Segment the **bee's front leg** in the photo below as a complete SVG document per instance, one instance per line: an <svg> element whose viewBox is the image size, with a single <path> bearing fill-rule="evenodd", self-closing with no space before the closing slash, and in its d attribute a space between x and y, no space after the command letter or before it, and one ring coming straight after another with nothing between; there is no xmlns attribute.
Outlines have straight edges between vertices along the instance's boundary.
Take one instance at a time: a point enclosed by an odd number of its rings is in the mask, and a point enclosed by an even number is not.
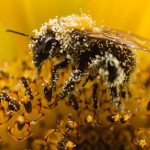
<svg viewBox="0 0 150 150"><path fill-rule="evenodd" d="M84 74L80 69L77 69L73 70L73 71L70 76L69 79L63 87L63 89L61 93L59 95L59 99L63 100L65 98L72 94L73 92L77 90L76 88L77 84L81 81L83 76L84 76Z"/></svg>
<svg viewBox="0 0 150 150"><path fill-rule="evenodd" d="M68 61L69 60L65 59L66 60L54 66L51 70L51 84L50 88L46 86L44 89L44 93L46 98L46 100L50 102L52 97L52 92L55 87L57 82L59 78L59 74L57 70L59 69L63 69L64 68L68 65Z"/></svg>
<svg viewBox="0 0 150 150"><path fill-rule="evenodd" d="M41 65L37 68L36 73L36 74L32 81L34 81L38 80L39 77L41 72L42 65Z"/></svg>
<svg viewBox="0 0 150 150"><path fill-rule="evenodd" d="M57 96L56 101L52 104L48 106L51 108L52 108L56 106L58 101L61 100L66 99L64 98L69 97L75 110L78 110L78 104L76 99L73 93L73 92L77 90L78 91L76 88L76 85L81 81L83 76L84 76L84 73L79 69L75 69L71 74L68 81L66 81L66 83L63 87L63 89L61 93Z"/></svg>

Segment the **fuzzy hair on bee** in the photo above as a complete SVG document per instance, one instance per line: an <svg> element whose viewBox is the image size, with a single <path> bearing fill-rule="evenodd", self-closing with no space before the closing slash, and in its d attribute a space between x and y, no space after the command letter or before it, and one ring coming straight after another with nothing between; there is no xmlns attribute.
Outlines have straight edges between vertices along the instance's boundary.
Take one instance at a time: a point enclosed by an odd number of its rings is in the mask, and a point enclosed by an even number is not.
<svg viewBox="0 0 150 150"><path fill-rule="evenodd" d="M145 40L132 34L124 32L102 27L97 27L95 21L93 21L91 17L85 14L77 15L74 14L69 16L59 18L51 19L40 28L40 31L34 29L35 35L34 37L21 33L19 33L32 39L32 41L29 45L33 56L33 62L38 71L38 75L39 75L43 63L47 60L51 60L56 57L59 60L63 60L58 64L52 67L51 72L51 84L50 88L45 87L44 92L47 100L51 101L53 90L55 89L59 76L58 70L66 68L69 65L71 65L73 69L68 80L63 86L62 92L57 96L57 99L54 105L56 105L58 101L69 97L73 103L75 109L78 110L78 104L75 95L77 91L77 86L82 80L86 80L85 81L81 88L82 89L86 84L89 80L93 80L97 78L102 78L103 82L107 87L110 95L111 100L114 106L122 110L123 108L121 97L121 91L125 90L128 87L133 74L135 72L137 63L137 54L135 49L143 50L148 52L149 47L150 43ZM93 89L93 106L96 110L98 107L98 102L97 98L99 86L98 84L94 84Z"/></svg>

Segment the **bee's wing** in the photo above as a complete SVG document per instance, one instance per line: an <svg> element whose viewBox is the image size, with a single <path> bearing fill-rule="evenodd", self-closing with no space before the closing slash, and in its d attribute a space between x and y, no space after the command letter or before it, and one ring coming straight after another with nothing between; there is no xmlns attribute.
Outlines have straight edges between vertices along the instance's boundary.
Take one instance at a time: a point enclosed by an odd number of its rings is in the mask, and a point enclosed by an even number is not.
<svg viewBox="0 0 150 150"><path fill-rule="evenodd" d="M107 28L102 28L101 32L84 31L83 30L83 35L87 37L92 38L104 40L106 40L117 43L117 44L126 46L127 47L133 49L137 49L145 51L150 52L150 41L147 40L143 38L127 32L117 31L119 30L114 30Z"/></svg>

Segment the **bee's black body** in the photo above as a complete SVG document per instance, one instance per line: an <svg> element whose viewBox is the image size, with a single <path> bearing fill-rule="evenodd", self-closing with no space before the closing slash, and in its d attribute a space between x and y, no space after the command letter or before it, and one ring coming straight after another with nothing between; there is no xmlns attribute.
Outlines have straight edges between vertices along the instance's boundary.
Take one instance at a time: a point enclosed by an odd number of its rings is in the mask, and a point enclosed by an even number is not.
<svg viewBox="0 0 150 150"><path fill-rule="evenodd" d="M53 88L55 89L59 76L58 69L62 69L65 68L69 65L71 65L73 69L68 80L63 86L62 92L57 96L56 105L59 100L69 97L72 104L75 110L79 109L78 103L75 97L75 93L82 90L82 89L88 81L97 78L101 78L103 82L107 87L109 91L111 100L115 106L121 108L121 92L128 88L131 76L135 71L136 67L136 53L133 49L148 50L144 48L145 40L144 42L136 36L125 32L118 31L96 26L94 21L88 16L84 14L80 15L82 16L75 15L59 18L51 19L41 27L40 31L35 30L35 37L30 36L20 33L18 33L22 35L27 36L34 41L28 45L32 51L34 64L37 69L39 74L42 65L45 60L52 60L55 56L59 60L65 60L54 66L51 70L51 77L50 88L45 86L44 90L45 96L48 101L51 101ZM98 89L99 91L98 82L93 85L93 106L96 110L98 107ZM81 79L85 81L78 91L77 86L81 81ZM9 30L9 31L17 33L17 32ZM139 44L143 44L142 46Z"/></svg>
<svg viewBox="0 0 150 150"><path fill-rule="evenodd" d="M56 84L58 79L58 74L57 70L64 68L69 64L74 68L67 83L63 86L63 90L60 94L58 99L63 99L69 96L73 104L76 104L76 109L78 108L77 103L75 99L74 93L76 90L76 86L82 79L83 81L85 76L86 80L92 80L98 77L102 78L107 86L110 93L110 96L113 101L114 105L118 107L121 104L120 95L121 90L126 87L130 79L131 74L134 72L136 65L136 56L134 52L129 48L123 45L110 41L103 39L92 38L85 35L86 31L82 32L83 31L73 30L69 33L70 39L66 49L61 53L60 52L62 46L60 42L55 38L55 34L48 30L47 33L51 33L50 36L48 35L44 38L38 41L35 46L35 54L34 61L36 67L40 67L42 61L49 58L50 53L52 45L56 45L53 48L53 53L51 57L57 57L59 60L59 57L64 58L64 61L54 67L51 71L52 72L51 79L51 87L49 91L46 86L44 91L46 97L49 102L52 96L52 91ZM97 108L97 96L94 95L98 93L98 84L93 91L93 104L94 108ZM50 42L47 45L46 41ZM46 40L50 38L50 41Z"/></svg>

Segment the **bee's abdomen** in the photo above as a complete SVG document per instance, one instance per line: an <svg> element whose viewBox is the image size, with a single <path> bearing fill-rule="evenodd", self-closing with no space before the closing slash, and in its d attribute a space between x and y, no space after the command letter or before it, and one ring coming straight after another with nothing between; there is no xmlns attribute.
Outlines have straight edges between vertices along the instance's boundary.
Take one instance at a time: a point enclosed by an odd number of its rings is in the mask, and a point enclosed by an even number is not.
<svg viewBox="0 0 150 150"><path fill-rule="evenodd" d="M135 70L136 66L136 53L132 50L120 45L113 45L113 47L109 49L109 52L118 60L120 68L121 68L124 73L125 77L125 78L122 85L123 87L126 86L126 85L129 81L131 77L131 76Z"/></svg>
<svg viewBox="0 0 150 150"><path fill-rule="evenodd" d="M94 44L91 44L90 51L91 49L91 59L89 63L89 67L92 70L93 74L97 74L94 72L98 72L100 76L105 76L103 77L107 78L107 82L110 86L119 85L124 88L129 81L136 67L136 55L134 51L123 46L118 44L105 41L100 41Z"/></svg>

